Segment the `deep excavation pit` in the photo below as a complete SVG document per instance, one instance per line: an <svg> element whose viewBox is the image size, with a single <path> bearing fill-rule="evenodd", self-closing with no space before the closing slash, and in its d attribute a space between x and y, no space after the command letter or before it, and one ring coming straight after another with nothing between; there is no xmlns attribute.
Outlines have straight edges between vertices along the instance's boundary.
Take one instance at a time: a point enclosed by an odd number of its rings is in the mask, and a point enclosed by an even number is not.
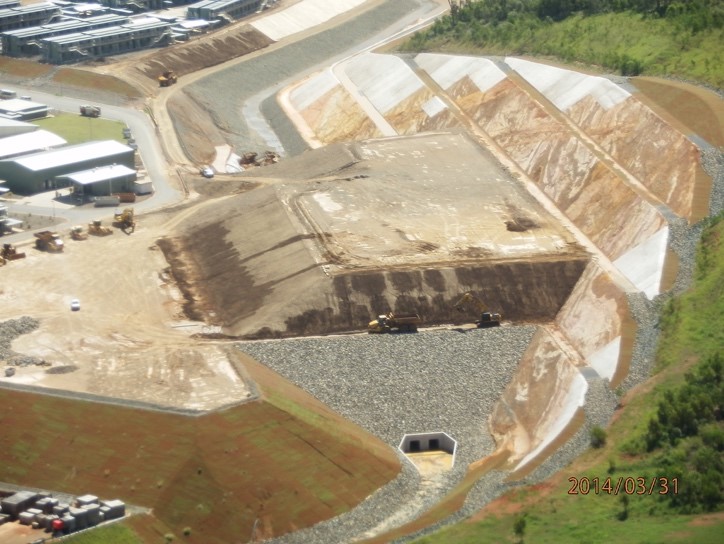
<svg viewBox="0 0 724 544"><path fill-rule="evenodd" d="M218 201L213 213L200 212L182 223L178 235L160 242L186 300L185 310L191 319L203 315L207 323L221 326L223 334L247 338L282 337L362 330L371 318L387 311L420 313L425 324L474 322L476 315L458 313L453 306L464 292L473 291L508 321L553 321L590 259L572 238L493 158L462 134L434 134L409 139L377 140L337 147L337 161L326 157L333 169L307 181L278 176L280 169L264 169L267 184L250 192ZM289 159L283 167L292 170L297 159ZM413 177L411 163L417 167L421 177ZM309 161L313 151L299 158L300 162Z"/></svg>

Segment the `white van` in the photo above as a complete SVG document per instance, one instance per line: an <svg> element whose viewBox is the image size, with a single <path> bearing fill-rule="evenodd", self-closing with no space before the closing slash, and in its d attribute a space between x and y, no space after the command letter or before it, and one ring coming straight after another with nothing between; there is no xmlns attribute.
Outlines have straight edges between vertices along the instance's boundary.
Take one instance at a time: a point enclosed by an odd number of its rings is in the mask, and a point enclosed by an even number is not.
<svg viewBox="0 0 724 544"><path fill-rule="evenodd" d="M15 91L4 89L0 89L0 99L13 99L17 97L17 93Z"/></svg>

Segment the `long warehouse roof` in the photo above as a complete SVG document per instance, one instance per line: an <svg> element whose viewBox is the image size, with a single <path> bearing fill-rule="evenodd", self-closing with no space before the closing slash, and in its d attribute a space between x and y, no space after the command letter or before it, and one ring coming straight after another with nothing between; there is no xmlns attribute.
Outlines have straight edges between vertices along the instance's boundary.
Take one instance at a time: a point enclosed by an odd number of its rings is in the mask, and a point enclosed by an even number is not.
<svg viewBox="0 0 724 544"><path fill-rule="evenodd" d="M55 150L32 154L27 156L9 159L31 171L39 171L92 159L105 157L129 151L133 151L130 147L113 140L106 140L83 143L56 149Z"/></svg>
<svg viewBox="0 0 724 544"><path fill-rule="evenodd" d="M0 147L0 159L38 151L53 147L65 145L67 141L57 135L43 129L8 137L2 139Z"/></svg>

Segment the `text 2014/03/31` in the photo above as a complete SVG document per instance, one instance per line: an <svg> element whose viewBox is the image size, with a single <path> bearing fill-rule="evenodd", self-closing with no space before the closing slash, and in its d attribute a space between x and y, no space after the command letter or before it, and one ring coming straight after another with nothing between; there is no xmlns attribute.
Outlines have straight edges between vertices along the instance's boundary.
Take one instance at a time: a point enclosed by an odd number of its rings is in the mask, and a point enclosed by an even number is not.
<svg viewBox="0 0 724 544"><path fill-rule="evenodd" d="M679 478L657 477L622 477L614 478L608 477L604 479L596 477L592 478L584 477L571 477L567 479L571 484L567 494L572 495L604 494L617 495L622 493L628 495L678 494Z"/></svg>

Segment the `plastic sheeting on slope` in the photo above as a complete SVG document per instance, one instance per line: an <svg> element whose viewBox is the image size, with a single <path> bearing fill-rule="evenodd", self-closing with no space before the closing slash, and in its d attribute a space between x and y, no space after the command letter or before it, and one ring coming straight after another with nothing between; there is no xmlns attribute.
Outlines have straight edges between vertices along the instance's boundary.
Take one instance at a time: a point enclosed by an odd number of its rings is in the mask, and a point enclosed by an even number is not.
<svg viewBox="0 0 724 544"><path fill-rule="evenodd" d="M640 289L650 299L659 294L668 241L668 227L664 227L652 236L645 240L614 261L614 265Z"/></svg>
<svg viewBox="0 0 724 544"><path fill-rule="evenodd" d="M254 27L274 41L278 41L284 38L319 25L366 2L367 0L303 0L281 11L271 14L259 20L249 23Z"/></svg>
<svg viewBox="0 0 724 544"><path fill-rule="evenodd" d="M409 66L400 58L391 55L365 54L350 60L345 66L345 71L348 76L380 113L385 114L424 86L423 82L417 77Z"/></svg>
<svg viewBox="0 0 724 544"><path fill-rule="evenodd" d="M486 91L493 87L507 77L492 61L483 58L422 53L415 57L416 64L426 71L443 89L447 90L464 77L468 77L477 86L480 91Z"/></svg>
<svg viewBox="0 0 724 544"><path fill-rule="evenodd" d="M564 111L571 107L586 96L591 96L605 109L609 109L631 96L627 91L605 78L578 73L573 71L511 57L506 57L505 62L535 87L560 109Z"/></svg>

